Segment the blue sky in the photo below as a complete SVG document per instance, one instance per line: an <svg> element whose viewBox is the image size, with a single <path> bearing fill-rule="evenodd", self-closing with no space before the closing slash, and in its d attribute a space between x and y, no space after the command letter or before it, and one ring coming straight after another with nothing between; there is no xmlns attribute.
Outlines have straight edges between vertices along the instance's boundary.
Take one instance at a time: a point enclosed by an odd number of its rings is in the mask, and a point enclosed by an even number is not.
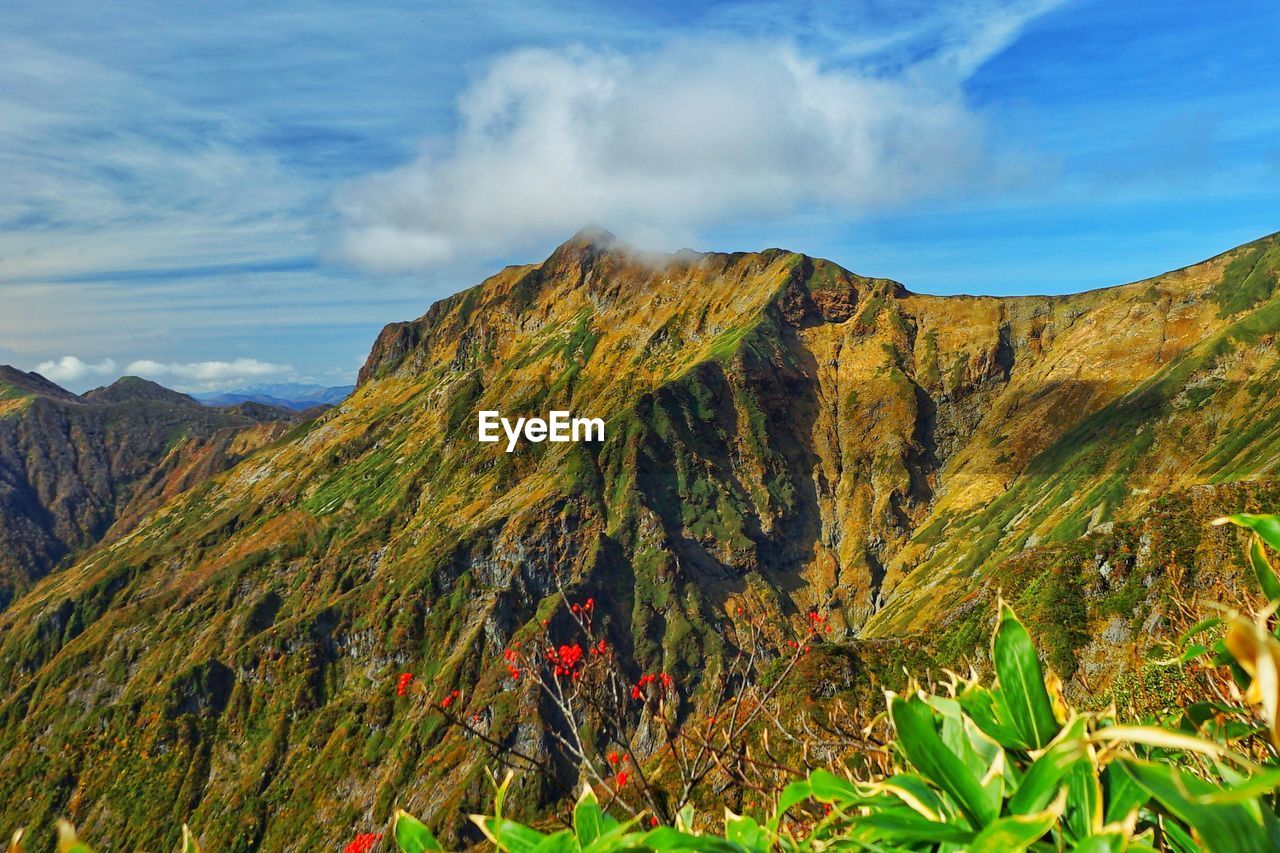
<svg viewBox="0 0 1280 853"><path fill-rule="evenodd" d="M1280 228L1280 8L1271 3L968 2L728 3L371 2L359 4L138 2L6 2L0 23L0 341L0 361L43 372L79 391L133 371L190 391L290 380L349 382L382 324L422 315L431 301L473 283L505 263L535 261L584 224L595 222L646 248L735 250L782 246L827 257L863 274L890 276L923 293L1059 293L1124 282L1180 266Z"/></svg>

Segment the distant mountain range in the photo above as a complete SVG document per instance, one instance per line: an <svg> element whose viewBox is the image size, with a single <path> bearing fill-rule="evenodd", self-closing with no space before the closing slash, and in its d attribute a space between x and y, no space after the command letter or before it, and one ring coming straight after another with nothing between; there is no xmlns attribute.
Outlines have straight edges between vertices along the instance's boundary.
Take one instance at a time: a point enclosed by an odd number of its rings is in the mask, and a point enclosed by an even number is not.
<svg viewBox="0 0 1280 853"><path fill-rule="evenodd" d="M0 364L0 607L66 559L105 539L125 534L146 513L188 488L231 466L253 450L281 436L299 416L288 409L247 403L216 409L203 406L188 396L136 377L123 377L111 385L77 395L38 375Z"/></svg>
<svg viewBox="0 0 1280 853"><path fill-rule="evenodd" d="M261 385L226 392L193 395L196 400L208 406L228 406L248 402L258 403L298 411L320 406L338 404L355 390L353 385L330 387L311 384L278 383Z"/></svg>

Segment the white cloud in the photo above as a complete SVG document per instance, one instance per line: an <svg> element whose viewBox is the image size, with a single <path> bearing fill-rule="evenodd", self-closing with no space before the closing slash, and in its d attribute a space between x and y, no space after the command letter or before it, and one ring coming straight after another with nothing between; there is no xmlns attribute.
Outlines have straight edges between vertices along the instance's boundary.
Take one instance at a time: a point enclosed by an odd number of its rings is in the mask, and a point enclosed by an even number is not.
<svg viewBox="0 0 1280 853"><path fill-rule="evenodd" d="M472 254L488 255L517 251L596 222L640 243L673 244L693 238L702 229L735 220L783 216L811 207L852 215L969 185L985 176L983 120L966 104L961 84L984 60L1005 47L1028 20L1051 5L1043 3L994 6L967 22L963 39L947 39L909 63L894 63L884 56L863 57L859 65L823 63L824 56L805 55L789 40L702 38L671 42L647 54L630 55L578 48L567 50L523 49L499 58L459 96L459 126L444 148L424 151L415 162L347 185L336 197L344 223L337 250L345 259L381 272L418 269Z"/></svg>
<svg viewBox="0 0 1280 853"><path fill-rule="evenodd" d="M36 372L55 383L76 382L90 377L111 375L115 372L117 366L114 360L108 358L96 363L88 363L74 356L65 356L59 359L42 362L36 366Z"/></svg>
<svg viewBox="0 0 1280 853"><path fill-rule="evenodd" d="M163 363L151 360L139 360L129 363L124 370L125 374L154 379L173 377L183 380L193 381L203 388L228 387L242 381L281 376L292 372L293 367L247 358L240 358L233 361L209 361L185 363Z"/></svg>
<svg viewBox="0 0 1280 853"><path fill-rule="evenodd" d="M88 362L76 356L68 355L55 360L43 361L35 367L36 372L55 382L68 385L74 390L102 384L124 375L140 376L186 392L222 391L244 387L266 379L293 379L294 367L250 358L240 358L230 361L216 360L179 363L145 359L130 361L121 370L114 359L106 358L98 362Z"/></svg>

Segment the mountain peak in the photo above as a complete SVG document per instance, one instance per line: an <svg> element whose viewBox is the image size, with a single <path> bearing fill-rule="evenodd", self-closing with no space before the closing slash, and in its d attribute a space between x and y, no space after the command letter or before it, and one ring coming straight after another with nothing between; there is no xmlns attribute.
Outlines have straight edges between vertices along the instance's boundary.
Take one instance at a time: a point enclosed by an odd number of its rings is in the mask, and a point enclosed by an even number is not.
<svg viewBox="0 0 1280 853"><path fill-rule="evenodd" d="M39 396L71 401L78 401L77 396L35 372L24 372L9 365L0 365L0 397L11 396Z"/></svg>
<svg viewBox="0 0 1280 853"><path fill-rule="evenodd" d="M603 227L593 224L588 224L575 233L570 239L561 245L557 251L568 248L589 248L606 249L616 244L620 241L617 236Z"/></svg>
<svg viewBox="0 0 1280 853"><path fill-rule="evenodd" d="M92 403L111 404L135 400L161 401L184 405L199 405L195 400L187 395L172 390L152 381L135 376L124 376L108 386L93 389L82 395L82 399Z"/></svg>

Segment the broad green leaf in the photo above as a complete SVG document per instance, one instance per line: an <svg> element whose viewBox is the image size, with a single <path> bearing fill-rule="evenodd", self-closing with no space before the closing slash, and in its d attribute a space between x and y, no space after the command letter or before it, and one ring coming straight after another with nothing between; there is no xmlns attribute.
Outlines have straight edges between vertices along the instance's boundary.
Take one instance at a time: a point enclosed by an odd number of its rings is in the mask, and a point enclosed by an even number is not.
<svg viewBox="0 0 1280 853"><path fill-rule="evenodd" d="M798 804L814 796L812 784L807 778L790 783L784 788L778 800L774 819L770 821L770 826L776 830L786 812ZM691 828L691 824L681 827L678 819L676 824L682 829L687 830Z"/></svg>
<svg viewBox="0 0 1280 853"><path fill-rule="evenodd" d="M182 825L182 840L181 847L182 853L200 853L198 842L186 823Z"/></svg>
<svg viewBox="0 0 1280 853"><path fill-rule="evenodd" d="M577 853L581 849L575 839L574 833L567 829L562 829L544 838L535 849L537 853Z"/></svg>
<svg viewBox="0 0 1280 853"><path fill-rule="evenodd" d="M1228 778L1228 783L1215 785L1211 792L1196 798L1204 804L1237 803L1253 800L1262 795L1280 789L1280 768L1248 776L1238 777L1238 781ZM1219 772L1225 776L1232 771L1226 767L1220 767Z"/></svg>
<svg viewBox="0 0 1280 853"><path fill-rule="evenodd" d="M1099 781L1097 765L1087 757L1073 766L1067 777L1067 804L1063 819L1076 839L1082 839L1100 832L1103 824L1103 795Z"/></svg>
<svg viewBox="0 0 1280 853"><path fill-rule="evenodd" d="M599 805L598 800L590 785L584 785L582 793L575 807L573 817L574 831L579 845L585 848L594 842L601 834L603 830L603 812Z"/></svg>
<svg viewBox="0 0 1280 853"><path fill-rule="evenodd" d="M1037 749L1045 747L1059 731L1060 725L1054 713L1053 704L1045 685L1045 674L1029 634L1008 605L1001 601L998 623L993 642L993 659L1001 695L1007 708L1010 723L1030 746Z"/></svg>
<svg viewBox="0 0 1280 853"><path fill-rule="evenodd" d="M1169 812L1194 829L1206 850L1239 853L1258 853L1275 850L1280 839L1270 838L1267 825L1262 816L1262 807L1257 800L1229 803L1206 803L1201 798L1214 794L1217 786L1170 766L1136 759L1120 758L1120 762L1125 771Z"/></svg>
<svg viewBox="0 0 1280 853"><path fill-rule="evenodd" d="M817 769L812 772L809 778L809 783L813 797L825 802L858 801L863 795L853 783L846 779L839 777L824 769Z"/></svg>
<svg viewBox="0 0 1280 853"><path fill-rule="evenodd" d="M969 853L1008 853L1026 850L1049 831L1057 823L1058 811L1050 809L1033 815L1019 815L1002 818L994 822L977 835L968 847Z"/></svg>
<svg viewBox="0 0 1280 853"><path fill-rule="evenodd" d="M591 845L586 847L579 847L576 840L573 841L573 849L585 853L607 853L618 850L628 850L634 848L641 834L633 831L642 818L641 814L631 817L624 823L620 823L605 813L601 826L603 830Z"/></svg>
<svg viewBox="0 0 1280 853"><path fill-rule="evenodd" d="M1072 849L1074 853L1122 853L1128 846L1128 840L1125 832L1118 830L1112 830L1087 837L1077 842Z"/></svg>
<svg viewBox="0 0 1280 853"><path fill-rule="evenodd" d="M898 736L898 742L908 761L936 786L951 795L975 829L984 827L999 815L999 800L992 800L978 778L963 761L946 747L935 728L932 709L918 699L905 699L889 693L889 713Z"/></svg>
<svg viewBox="0 0 1280 853"><path fill-rule="evenodd" d="M1015 728L1008 724L1001 713L1002 704L997 702L997 695L990 690L975 684L968 684L957 696L956 700L978 727L1004 747L1008 748L1028 746Z"/></svg>
<svg viewBox="0 0 1280 853"><path fill-rule="evenodd" d="M1083 719L1078 718L1072 724L1072 737L1065 738L1054 744L1035 760L1008 801L1008 811L1015 815L1033 814L1042 811L1053 801L1067 775L1076 763L1084 760L1086 753L1082 738L1085 724Z"/></svg>
<svg viewBox="0 0 1280 853"><path fill-rule="evenodd" d="M860 836L891 842L916 842L964 844L975 838L972 830L950 823L930 821L909 810L898 810L893 812L875 812L858 818L853 822L856 828L863 831Z"/></svg>
<svg viewBox="0 0 1280 853"><path fill-rule="evenodd" d="M512 853L533 853L546 838L542 833L508 819L483 815L472 815L471 819L478 826L493 845L500 850Z"/></svg>
<svg viewBox="0 0 1280 853"><path fill-rule="evenodd" d="M1277 576L1267 556L1261 540L1255 536L1250 542L1247 553L1250 565L1259 584L1261 590L1268 600L1273 602L1280 599L1280 580Z"/></svg>
<svg viewBox="0 0 1280 853"><path fill-rule="evenodd" d="M1107 823L1117 823L1125 820L1136 810L1148 802L1149 794L1127 773L1117 764L1111 763L1104 768L1101 774L1105 792L1106 804L1104 819Z"/></svg>
<svg viewBox="0 0 1280 853"><path fill-rule="evenodd" d="M1172 820L1168 820L1161 825L1164 837L1169 849L1182 853L1203 853L1203 849L1191 836L1185 829Z"/></svg>
<svg viewBox="0 0 1280 853"><path fill-rule="evenodd" d="M1268 514L1255 514L1241 513L1217 519L1213 522L1214 526L1230 523L1251 530L1268 545L1275 550L1280 551L1280 516Z"/></svg>
<svg viewBox="0 0 1280 853"><path fill-rule="evenodd" d="M397 809L393 821L393 836L399 848L402 853L428 853L432 851L439 851L443 849L437 840L424 824L414 817L403 810Z"/></svg>
<svg viewBox="0 0 1280 853"><path fill-rule="evenodd" d="M693 832L695 810L693 804L686 804L677 814L675 818L675 825L677 829L683 832Z"/></svg>
<svg viewBox="0 0 1280 853"><path fill-rule="evenodd" d="M921 777L911 774L897 774L867 787L874 791L883 791L896 797L910 808L929 820L937 821L946 819L949 810L935 791Z"/></svg>
<svg viewBox="0 0 1280 853"><path fill-rule="evenodd" d="M772 846L767 832L762 829L755 820L747 816L738 815L726 809L725 814L725 838L730 842L752 851L768 851Z"/></svg>

